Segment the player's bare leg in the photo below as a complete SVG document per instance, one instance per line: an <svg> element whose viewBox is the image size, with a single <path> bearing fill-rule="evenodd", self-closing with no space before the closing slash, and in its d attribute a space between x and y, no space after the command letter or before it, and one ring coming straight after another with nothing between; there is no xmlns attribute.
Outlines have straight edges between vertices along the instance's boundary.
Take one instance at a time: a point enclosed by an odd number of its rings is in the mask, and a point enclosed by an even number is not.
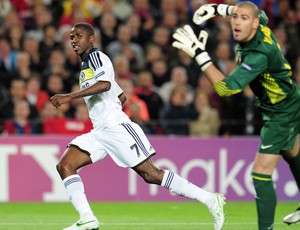
<svg viewBox="0 0 300 230"><path fill-rule="evenodd" d="M206 191L200 188L188 181L182 178L175 173L168 170L161 170L155 166L151 159L148 160L137 166L133 168L147 183L155 184L160 185L170 190L176 194L193 199L197 200L207 206L212 215L214 219L214 230L221 230L224 224L225 220L225 216L223 208L225 204L225 197L221 194L217 194Z"/></svg>
<svg viewBox="0 0 300 230"><path fill-rule="evenodd" d="M57 166L57 169L63 181L69 198L74 207L78 212L81 218L74 224L68 227L63 230L97 230L99 227L99 223L97 219L94 215L91 209L85 194L84 187L81 177L77 173L78 169L84 166L93 163L88 153L84 152L73 146L69 146L66 150L60 161Z"/></svg>

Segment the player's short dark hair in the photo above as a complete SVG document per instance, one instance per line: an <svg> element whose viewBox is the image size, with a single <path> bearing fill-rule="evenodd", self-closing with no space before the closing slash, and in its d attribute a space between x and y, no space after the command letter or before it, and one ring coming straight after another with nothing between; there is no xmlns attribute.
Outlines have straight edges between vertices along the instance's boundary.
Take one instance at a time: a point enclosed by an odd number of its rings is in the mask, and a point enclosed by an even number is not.
<svg viewBox="0 0 300 230"><path fill-rule="evenodd" d="M87 32L88 36L91 36L95 34L93 26L91 24L84 22L80 22L78 23L77 23L72 27L76 28L80 27L81 28Z"/></svg>

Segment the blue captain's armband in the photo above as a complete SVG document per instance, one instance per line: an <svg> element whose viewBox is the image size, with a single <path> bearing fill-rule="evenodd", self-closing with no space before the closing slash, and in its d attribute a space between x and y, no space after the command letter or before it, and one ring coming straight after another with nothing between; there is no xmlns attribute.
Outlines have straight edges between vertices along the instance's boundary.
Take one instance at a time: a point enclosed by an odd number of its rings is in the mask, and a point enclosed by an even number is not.
<svg viewBox="0 0 300 230"><path fill-rule="evenodd" d="M236 94L242 91L242 89L238 89L234 90L228 88L226 83L223 81L219 81L221 82L215 83L214 82L213 87L219 96L223 97L228 96L232 96L230 95Z"/></svg>

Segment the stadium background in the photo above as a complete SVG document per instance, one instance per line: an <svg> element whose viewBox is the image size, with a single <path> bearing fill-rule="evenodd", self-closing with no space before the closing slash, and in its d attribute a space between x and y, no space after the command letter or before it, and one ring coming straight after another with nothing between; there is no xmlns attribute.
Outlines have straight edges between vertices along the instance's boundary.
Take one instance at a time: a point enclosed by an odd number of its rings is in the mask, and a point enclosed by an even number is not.
<svg viewBox="0 0 300 230"><path fill-rule="evenodd" d="M69 33L71 25L79 21L87 21L96 27L97 42L94 44L110 56L116 70L116 78L129 96L129 101L124 107L124 111L136 122L140 124L149 137L158 153L154 160L163 167L168 167L212 191L222 191L232 200L253 200L253 192L249 176L251 163L259 141L257 136L261 125L260 117L255 108L253 95L247 88L240 94L231 98L219 98L212 90L194 61L182 52L171 48L172 32L176 27L187 23L192 24L191 20L193 13L201 4L214 2L232 4L237 1L173 0L152 1L140 0L41 1L1 1L0 20L0 151L0 188L0 201L61 201L67 199L55 170L55 163L72 137L88 130L91 126L81 99L57 111L49 103L48 99L54 94L76 90L80 64L69 43ZM171 201L175 198L170 194L145 185L130 172L115 166L109 158L104 161L81 171L93 201L117 200L132 200L139 201L164 200ZM266 11L270 21L269 25L276 35L286 57L294 68L293 77L300 83L300 60L299 55L300 29L300 1L277 0L253 1ZM234 43L230 35L228 19L217 17L194 30L206 29L210 34L207 48L217 66L226 74L234 68ZM274 176L280 200L299 200L294 184L284 165L280 164ZM108 183L104 189L95 187L88 179L94 172L100 180L122 178L119 189ZM177 92L181 102L174 102L171 96Z"/></svg>

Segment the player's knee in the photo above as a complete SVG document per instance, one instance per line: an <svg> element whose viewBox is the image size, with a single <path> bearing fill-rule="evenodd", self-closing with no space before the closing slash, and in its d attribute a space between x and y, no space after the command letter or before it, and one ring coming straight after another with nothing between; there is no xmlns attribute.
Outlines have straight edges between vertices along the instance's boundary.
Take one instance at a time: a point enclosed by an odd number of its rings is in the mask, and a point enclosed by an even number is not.
<svg viewBox="0 0 300 230"><path fill-rule="evenodd" d="M141 175L145 182L149 183L150 184L155 184L160 185L162 182L162 172L160 170L156 170L158 171L145 172Z"/></svg>
<svg viewBox="0 0 300 230"><path fill-rule="evenodd" d="M58 172L60 175L64 175L70 171L73 171L72 166L70 164L63 162L59 162L56 166L56 168Z"/></svg>

